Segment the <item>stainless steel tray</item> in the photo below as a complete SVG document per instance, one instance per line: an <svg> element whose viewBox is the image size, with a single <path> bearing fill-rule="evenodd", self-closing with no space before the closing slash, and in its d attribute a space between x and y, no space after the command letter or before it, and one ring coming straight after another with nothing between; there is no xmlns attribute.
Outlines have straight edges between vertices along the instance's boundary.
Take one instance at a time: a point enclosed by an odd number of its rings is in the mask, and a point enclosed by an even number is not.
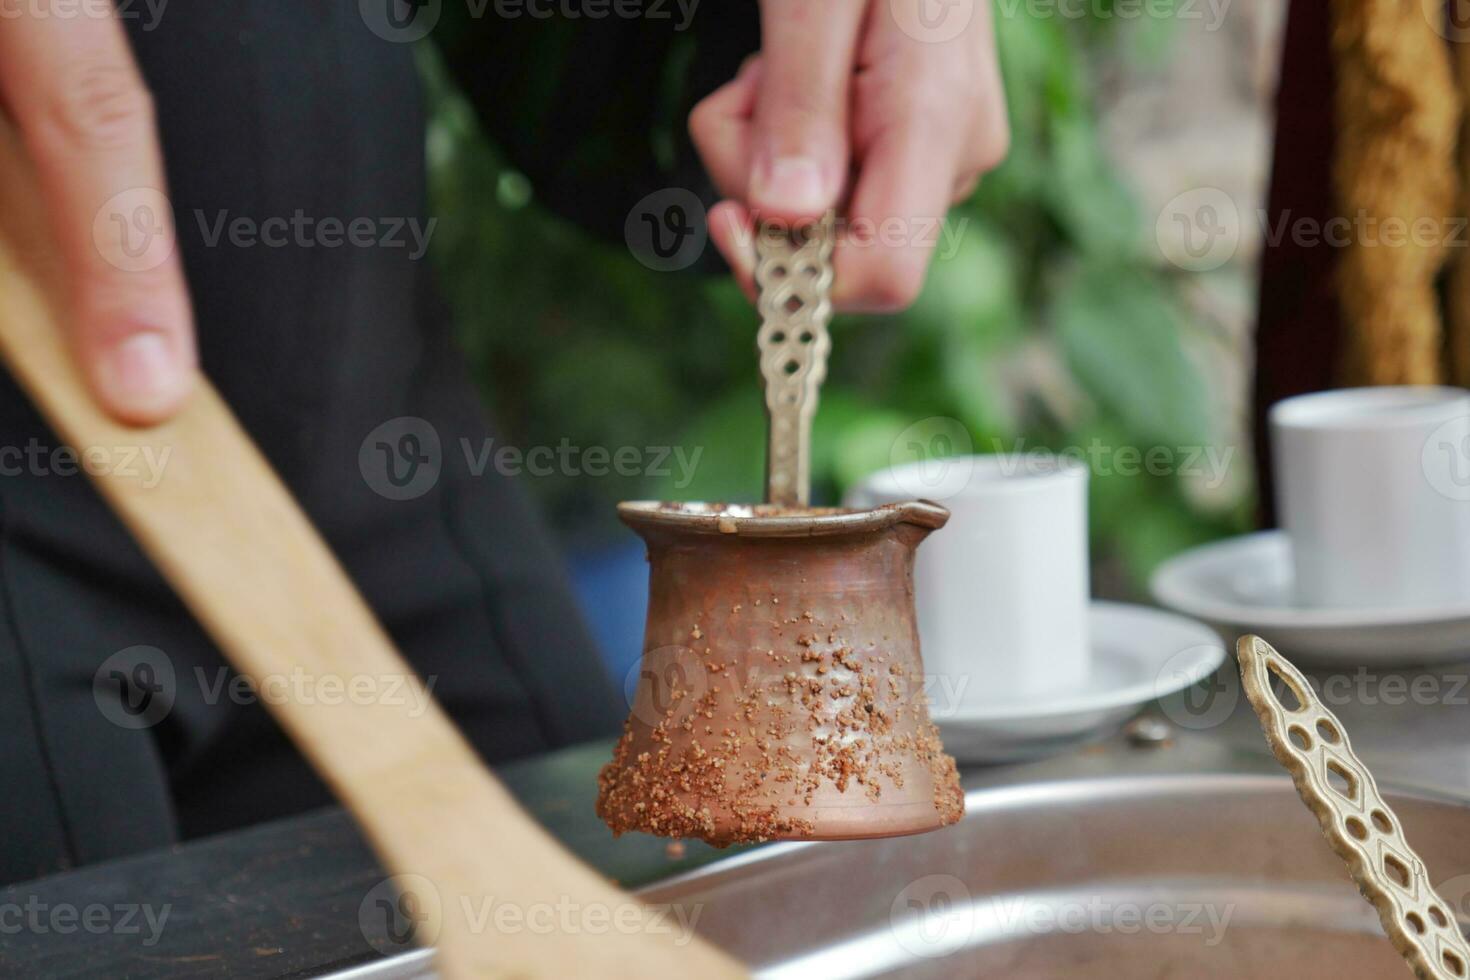
<svg viewBox="0 0 1470 980"><path fill-rule="evenodd" d="M1009 980L1074 977L1221 978L1283 977L1364 980L1410 975L1381 932L1374 910L1363 901L1285 776L1223 773L1208 775L1140 775L1057 781L974 790L967 797L967 817L952 828L922 836L862 842L775 845L736 855L640 892L648 902L677 904L686 918L697 914L697 931L771 978L1003 977ZM1389 793L1391 803L1464 928L1470 916L1470 809L1453 802ZM376 980L428 977L426 955L414 954L335 975Z"/></svg>

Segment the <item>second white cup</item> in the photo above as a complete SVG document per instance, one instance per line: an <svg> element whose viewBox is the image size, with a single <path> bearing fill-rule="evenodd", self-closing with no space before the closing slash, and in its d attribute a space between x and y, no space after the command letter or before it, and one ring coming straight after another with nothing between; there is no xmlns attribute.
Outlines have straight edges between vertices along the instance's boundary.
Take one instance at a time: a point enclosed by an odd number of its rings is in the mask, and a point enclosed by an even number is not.
<svg viewBox="0 0 1470 980"><path fill-rule="evenodd" d="M957 457L912 463L875 473L847 494L846 505L858 508L915 499L929 499L946 506L953 515L948 525L918 549L915 589L923 657L935 717L964 717L967 708L1031 699L1084 686L1090 669L1087 497L1088 470L1081 462L1063 457L1047 459L998 455Z"/></svg>
<svg viewBox="0 0 1470 980"><path fill-rule="evenodd" d="M1387 387L1330 390L1291 398L1272 406L1269 416L1279 518L1291 541L1297 599L1302 605L1328 607L1427 607L1470 602L1470 392L1455 387Z"/></svg>

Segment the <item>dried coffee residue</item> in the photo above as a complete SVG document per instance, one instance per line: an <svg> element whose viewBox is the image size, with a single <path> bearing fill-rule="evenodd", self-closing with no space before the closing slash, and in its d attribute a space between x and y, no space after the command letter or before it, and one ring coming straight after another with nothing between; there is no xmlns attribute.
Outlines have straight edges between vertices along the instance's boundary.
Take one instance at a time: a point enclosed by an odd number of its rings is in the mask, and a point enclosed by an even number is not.
<svg viewBox="0 0 1470 980"><path fill-rule="evenodd" d="M925 773L934 787L932 803L942 826L955 822L963 815L963 797L955 761L943 751L938 732L930 720L921 680L878 648L858 650L844 640L838 627L823 624L809 611L771 620L772 648L752 651L738 670L732 668L733 655L716 657L711 646L702 649L707 687L671 684L667 706L655 725L630 716L610 763L600 773L597 813L618 834L634 830L676 838L699 838L716 845L813 836L819 828L801 812L815 805L832 805L832 788L839 794L860 793L869 803L881 804L885 792L902 791L906 774ZM704 638L711 630L694 626L690 637Z"/></svg>

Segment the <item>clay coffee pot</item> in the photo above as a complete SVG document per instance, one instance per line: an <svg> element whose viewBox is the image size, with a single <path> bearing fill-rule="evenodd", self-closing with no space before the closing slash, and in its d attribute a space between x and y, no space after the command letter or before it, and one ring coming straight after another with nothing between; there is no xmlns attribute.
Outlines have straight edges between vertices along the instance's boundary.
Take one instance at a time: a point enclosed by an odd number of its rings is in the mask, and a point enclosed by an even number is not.
<svg viewBox="0 0 1470 980"><path fill-rule="evenodd" d="M937 504L917 500L860 511L807 507L810 424L829 347L831 219L814 229L789 235L764 228L758 244L757 279L764 322L759 337L770 427L766 505L623 503L618 516L645 540L650 564L650 597L639 680L621 741L599 779L598 813L616 833L633 830L718 844L775 839L829 840L899 835L937 829L961 818L964 803L954 760L945 753L928 712L913 595L914 549L950 515Z"/></svg>

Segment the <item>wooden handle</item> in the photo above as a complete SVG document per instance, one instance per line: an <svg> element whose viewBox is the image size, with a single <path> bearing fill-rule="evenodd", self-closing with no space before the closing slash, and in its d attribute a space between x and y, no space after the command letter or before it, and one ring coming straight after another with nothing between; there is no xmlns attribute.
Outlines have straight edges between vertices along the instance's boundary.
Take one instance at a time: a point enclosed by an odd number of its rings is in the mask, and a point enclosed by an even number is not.
<svg viewBox="0 0 1470 980"><path fill-rule="evenodd" d="M414 677L309 521L214 389L202 378L187 407L171 422L147 429L116 423L93 402L63 340L58 265L31 167L11 128L0 121L0 354L60 436L75 448L129 446L171 454L157 486L115 472L93 476L99 490L235 667L249 680L299 671L309 678ZM424 713L407 698L330 705L265 699L279 722L354 816L387 868L432 886L418 898L419 936L438 945L438 966L445 977L527 976L736 977L744 972L709 946L673 935L664 922L569 855L527 815L484 767L437 704ZM606 907L611 925L595 934L578 928L579 914L551 918L552 931L530 928L531 909ZM519 905L524 928L497 928L496 906Z"/></svg>

